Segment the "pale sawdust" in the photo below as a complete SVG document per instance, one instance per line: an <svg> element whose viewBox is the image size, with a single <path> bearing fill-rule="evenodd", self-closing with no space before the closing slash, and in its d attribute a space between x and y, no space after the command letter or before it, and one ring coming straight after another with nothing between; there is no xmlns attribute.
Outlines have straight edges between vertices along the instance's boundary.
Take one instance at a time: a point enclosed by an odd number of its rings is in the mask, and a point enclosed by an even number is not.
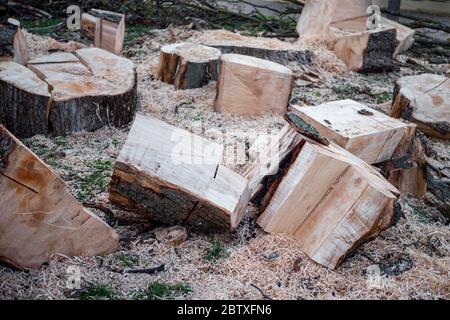
<svg viewBox="0 0 450 320"><path fill-rule="evenodd" d="M263 299L256 286L269 298L279 299L450 299L449 273L450 267L450 230L448 226L421 220L415 209L423 202L403 197L401 203L405 217L374 240L363 245L334 272L311 261L301 250L299 243L290 237L266 234L255 224L254 209L250 207L238 229L231 233L218 236L224 247L224 256L212 263L205 259L205 252L212 247L211 235L189 234L189 240L176 248L152 238L151 227L144 228L142 224L114 225L121 237L120 248L115 254L86 258L61 257L36 271L15 271L0 266L0 298L5 299L63 299L72 297L77 292L66 288L68 266L78 266L82 273L82 289L94 284L106 284L113 292L116 298L130 299L154 281L189 284L193 291L185 296L174 296L170 298L209 299ZM210 128L232 128L239 131L248 126L277 127L280 121L278 117L269 116L258 119L253 119L214 114L211 108L214 97L214 83L202 89L176 91L170 86L154 80L151 71L156 62L161 41L159 36L145 41L134 53L128 52L138 67L141 111L191 131L196 131L212 139L207 132ZM36 136L25 142L46 161L68 185L70 191L77 197L82 177L90 173L86 164L100 159L114 161L126 139L129 128L104 128L95 132L77 133L65 138ZM327 101L337 94L329 88L344 81L335 76L330 82L316 87L295 88L293 96L319 103ZM116 273L110 270L119 266L119 254L130 254L139 257L134 268L154 267L164 263L165 271L152 275ZM351 73L345 81L363 87L367 84L379 87L389 85L398 74L394 74L386 80L385 75L368 77ZM379 289L370 285L367 268L375 264L381 268L382 276ZM88 200L109 206L107 189L96 189ZM110 207L118 217L132 217L129 213ZM93 210L103 219L105 214L97 210Z"/></svg>

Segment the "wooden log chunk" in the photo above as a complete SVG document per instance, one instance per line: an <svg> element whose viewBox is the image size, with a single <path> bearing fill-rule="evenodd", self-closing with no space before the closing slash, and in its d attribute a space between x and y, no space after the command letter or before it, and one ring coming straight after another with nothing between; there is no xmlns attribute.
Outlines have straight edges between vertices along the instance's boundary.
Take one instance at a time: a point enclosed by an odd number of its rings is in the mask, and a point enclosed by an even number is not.
<svg viewBox="0 0 450 320"><path fill-rule="evenodd" d="M450 82L447 77L431 74L422 74L420 75L403 77L397 80L394 92L394 101L391 113L391 117L402 118L417 124L418 129L431 136L443 139L450 139Z"/></svg>
<svg viewBox="0 0 450 320"><path fill-rule="evenodd" d="M38 268L57 254L72 256L88 256L113 252L117 249L119 237L115 231L86 209L70 195L62 181L35 155L1 125L0 127L0 259L19 268Z"/></svg>
<svg viewBox="0 0 450 320"><path fill-rule="evenodd" d="M215 111L244 115L260 115L264 113L271 112L283 115L287 112L288 103L292 89L293 77L292 71L288 68L270 61L242 55L232 54L225 54L220 58L219 74L217 85L217 93L214 106Z"/></svg>
<svg viewBox="0 0 450 320"><path fill-rule="evenodd" d="M116 163L110 187L110 201L120 207L140 213L151 219L172 225L181 224L189 228L209 232L221 232L235 228L241 219L249 200L248 180L221 165L224 147L150 117L137 115L127 141Z"/></svg>
<svg viewBox="0 0 450 320"><path fill-rule="evenodd" d="M396 49L394 53L394 58L403 52L407 51L412 45L414 41L415 30L407 27L395 21L382 17L382 26L385 28L395 28L397 31L397 38L398 44Z"/></svg>
<svg viewBox="0 0 450 320"><path fill-rule="evenodd" d="M6 103L0 106L0 121L19 137L28 137L35 134L42 134L53 133L59 135L64 135L83 130L95 130L106 125L122 126L127 124L133 119L137 104L136 79L135 65L128 59L122 58L97 48L79 49L74 54L68 53L59 53L30 61L27 68L11 62L0 63L0 99ZM17 113L21 110L28 110L23 113ZM11 94L20 91L19 95Z"/></svg>
<svg viewBox="0 0 450 320"><path fill-rule="evenodd" d="M24 65L28 62L29 58L29 50L26 41L25 37L20 27L20 22L10 17L5 25L0 25L0 57L4 57L0 61L9 61L8 57L13 59L17 63Z"/></svg>
<svg viewBox="0 0 450 320"><path fill-rule="evenodd" d="M313 53L308 50L303 50L299 47L277 39L272 39L266 38L245 36L235 33L223 30L205 30L202 34L191 39L191 41L219 49L224 54L238 54L251 56L281 64L286 66L291 61L295 61L303 65L310 66L314 64Z"/></svg>
<svg viewBox="0 0 450 320"><path fill-rule="evenodd" d="M115 54L120 54L123 48L123 44L125 35L125 15L113 12L95 9L91 9L89 14L83 13L80 25L82 31L82 35L86 36L87 38L94 39L94 43L97 48L103 49Z"/></svg>
<svg viewBox="0 0 450 320"><path fill-rule="evenodd" d="M221 54L220 50L211 47L190 43L180 43L163 46L161 50L158 68L156 74L157 79L170 84L174 85L176 89L190 89L202 87L212 80L217 80L217 71L219 59Z"/></svg>
<svg viewBox="0 0 450 320"><path fill-rule="evenodd" d="M315 261L331 269L335 269L345 257L362 243L377 235L391 224L394 213L394 205L398 191L389 183L373 168L347 151L336 145L325 146L304 137L304 143L294 156L294 160L283 174L280 181L275 181L278 185L270 198L269 203L259 218L257 223L266 231L272 233L290 234L297 238L306 254Z"/></svg>
<svg viewBox="0 0 450 320"><path fill-rule="evenodd" d="M293 106L293 112L313 127L323 136L334 142L368 163L373 164L385 161L390 159L400 142L408 131L408 127L404 122L394 119L364 105L352 100L342 100L323 104L318 106L304 107Z"/></svg>

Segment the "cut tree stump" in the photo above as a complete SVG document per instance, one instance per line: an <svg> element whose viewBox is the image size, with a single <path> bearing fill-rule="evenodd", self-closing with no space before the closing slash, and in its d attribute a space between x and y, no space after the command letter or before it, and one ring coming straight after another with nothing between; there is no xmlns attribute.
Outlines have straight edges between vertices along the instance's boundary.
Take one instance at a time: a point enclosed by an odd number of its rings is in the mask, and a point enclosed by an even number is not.
<svg viewBox="0 0 450 320"><path fill-rule="evenodd" d="M29 59L29 50L26 41L25 37L20 27L20 22L15 19L9 18L6 24L2 25L0 23L0 61L10 61L11 59L19 64L26 65Z"/></svg>
<svg viewBox="0 0 450 320"><path fill-rule="evenodd" d="M394 204L399 192L373 168L349 152L333 143L325 146L302 136L302 141L291 154L287 166L281 166L282 170L274 176L278 178L266 179L264 189L268 191L265 202L268 203L257 222L267 232L293 235L300 243L306 254L314 261L334 270L344 258L364 242L376 236L383 230L391 225L394 214Z"/></svg>
<svg viewBox="0 0 450 320"><path fill-rule="evenodd" d="M120 54L123 48L123 44L125 35L125 15L113 12L95 9L91 9L88 14L86 13L82 13L81 26L81 31L83 35L90 39L94 39L95 47L103 49L115 54Z"/></svg>
<svg viewBox="0 0 450 320"><path fill-rule="evenodd" d="M302 49L302 48L280 40L260 37L255 37L245 36L235 33L223 30L205 30L204 32L190 39L190 41L218 49L224 54L238 54L250 56L271 61L286 66L290 61L294 61L300 64L310 67L314 65L314 56L311 51Z"/></svg>
<svg viewBox="0 0 450 320"><path fill-rule="evenodd" d="M391 116L397 118L402 118L416 124L421 131L428 135L442 139L450 139L450 82L447 77L433 74L422 74L420 75L403 77L397 80L394 92L394 100L391 112Z"/></svg>
<svg viewBox="0 0 450 320"><path fill-rule="evenodd" d="M0 260L20 268L29 268L36 269L56 255L75 256L89 256L113 252L117 249L119 237L115 231L97 217L84 208L67 190L63 182L35 155L1 125L0 127Z"/></svg>
<svg viewBox="0 0 450 320"><path fill-rule="evenodd" d="M74 132L86 130L90 131L98 129L106 125L123 126L132 121L137 105L136 73L134 64L129 60L96 48L79 49L73 53L58 53L30 61L27 67L11 62L0 63L0 121L15 135L22 138L38 134L47 134L66 135Z"/></svg>
<svg viewBox="0 0 450 320"><path fill-rule="evenodd" d="M160 53L159 63L156 75L157 79L170 84L174 85L176 89L188 89L199 88L207 84L211 81L217 80L217 72L219 59L221 55L220 50L211 47L190 43L179 43L163 46Z"/></svg>
<svg viewBox="0 0 450 320"><path fill-rule="evenodd" d="M297 27L297 31L301 38L311 38L325 41L331 49L335 46L336 37L342 37L342 34L336 34L333 28L345 26L346 29L352 32L361 32L361 34L355 34L340 40L342 46L343 41L348 51L356 50L357 54L361 56L361 48L365 47L372 51L377 43L379 38L387 37L389 41L389 46L387 52L392 52L392 36L384 33L364 33L367 29L368 14L367 9L372 5L372 1L368 0L307 0L301 14ZM394 57L410 48L414 40L414 30L381 16L381 30L396 29L397 44L394 53ZM342 58L350 55L349 53L345 53L339 52Z"/></svg>
<svg viewBox="0 0 450 320"><path fill-rule="evenodd" d="M153 220L172 225L182 225L190 229L212 232L222 232L235 228L240 221L248 203L250 194L247 180L229 169L221 165L223 156L223 146L167 124L159 120L142 115L137 115L125 145L116 163L110 186L110 201L117 206L142 214Z"/></svg>
<svg viewBox="0 0 450 320"><path fill-rule="evenodd" d="M381 169L384 176L403 194L409 194L417 198L421 198L427 193L427 179L426 175L427 167L427 162L424 148L420 140L416 135L416 124L408 123L406 133L398 145L390 159L377 165Z"/></svg>
<svg viewBox="0 0 450 320"><path fill-rule="evenodd" d="M303 120L314 128L323 136L334 142L349 151L369 164L379 163L390 159L400 142L408 132L408 125L399 120L394 119L364 105L352 100L342 100L328 103L317 106L313 106L303 107L293 106L293 112Z"/></svg>
<svg viewBox="0 0 450 320"><path fill-rule="evenodd" d="M225 54L220 57L219 75L217 83L217 93L214 106L214 111L243 115L260 115L264 113L271 112L283 115L287 112L288 104L292 89L293 77L292 71L288 68L279 64L266 60L243 55L231 54Z"/></svg>

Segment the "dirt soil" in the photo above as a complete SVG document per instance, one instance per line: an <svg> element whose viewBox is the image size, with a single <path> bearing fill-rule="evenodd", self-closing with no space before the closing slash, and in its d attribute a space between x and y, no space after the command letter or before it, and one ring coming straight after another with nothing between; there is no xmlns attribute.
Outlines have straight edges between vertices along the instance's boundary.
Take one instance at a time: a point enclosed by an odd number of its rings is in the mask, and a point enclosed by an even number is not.
<svg viewBox="0 0 450 320"><path fill-rule="evenodd" d="M35 136L24 142L49 165L67 184L72 194L84 203L104 206L103 210L91 210L113 226L121 237L119 250L113 254L88 258L80 257L57 257L39 270L23 271L0 265L0 299L287 299L450 299L450 229L448 225L449 205L433 189L422 201L403 195L399 201L398 222L374 240L363 245L334 272L311 261L302 251L299 243L289 237L266 234L255 224L255 208L249 208L242 222L234 232L221 235L189 234L189 239L177 247L157 240L152 232L158 225L111 206L108 201L107 188L114 164L130 128L115 128L107 127L96 131L79 133L64 137ZM253 140L245 135L253 130L276 132L285 122L279 116L267 115L259 118L237 117L213 112L212 107L215 94L215 82L200 89L177 91L171 86L155 80L153 74L162 44L185 41L193 36L199 37L196 31L181 28L164 30L156 30L127 42L124 54L137 64L139 80L140 112L151 115L177 126L225 144L230 150L244 138L249 146ZM352 98L373 107L391 101L394 82L400 76L428 72L444 74L449 68L448 58L434 57L439 63L430 64L430 58L411 52L399 56L395 72L365 75L347 72L334 55L319 44L308 44L309 48L317 55L316 61L322 72L321 80L305 80L303 67L290 63L297 77L290 104L313 105L334 100ZM421 136L426 144L428 155L445 172L434 181L443 194L449 184L450 152L449 143ZM49 49L48 40L29 35L30 41L34 41L33 55L42 55ZM74 289L66 285L71 276L69 267L76 267L81 273L81 288ZM236 163L229 154L226 159L226 165L240 173L246 163ZM158 268L153 274L139 273L124 273L123 270L147 269ZM373 279L371 271L375 268L381 277ZM231 138L223 139L224 128Z"/></svg>

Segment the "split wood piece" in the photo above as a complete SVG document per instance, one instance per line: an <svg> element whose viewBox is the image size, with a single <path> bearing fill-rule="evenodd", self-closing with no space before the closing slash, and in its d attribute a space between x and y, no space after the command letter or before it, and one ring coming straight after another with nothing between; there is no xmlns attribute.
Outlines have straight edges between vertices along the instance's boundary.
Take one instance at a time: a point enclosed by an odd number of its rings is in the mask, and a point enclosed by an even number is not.
<svg viewBox="0 0 450 320"><path fill-rule="evenodd" d="M418 128L426 134L435 137L443 139L450 139L450 80L446 77L433 74L422 74L420 75L403 77L397 80L394 92L394 101L391 113L392 117L404 119L417 124Z"/></svg>
<svg viewBox="0 0 450 320"><path fill-rule="evenodd" d="M0 57L7 57L0 60L5 61L9 61L12 57L14 61L20 64L24 65L28 62L29 58L29 50L26 41L25 37L20 27L20 22L14 19L9 18L6 25L0 25Z"/></svg>
<svg viewBox="0 0 450 320"><path fill-rule="evenodd" d="M398 44L397 37L397 29L390 27L383 27L379 29L367 30L367 17L363 17L332 23L330 27L331 38L333 42L332 48L338 58L344 61L351 70L357 72L383 72L392 70L394 65L394 54L397 49Z"/></svg>
<svg viewBox="0 0 450 320"><path fill-rule="evenodd" d="M334 270L346 256L364 242L376 236L383 230L391 225L394 214L394 204L399 192L373 168L346 150L334 144L324 146L305 137L304 142L288 169L283 175L266 208L257 221L266 232L292 235L299 240L304 251L312 260Z"/></svg>
<svg viewBox="0 0 450 320"><path fill-rule="evenodd" d="M342 100L328 103L317 106L311 106L305 107L293 106L293 112L319 132L323 136L334 142L349 151L369 164L373 164L385 161L390 159L400 142L408 131L408 125L399 120L394 119L364 105L352 100Z"/></svg>
<svg viewBox="0 0 450 320"><path fill-rule="evenodd" d="M256 116L265 113L271 112L283 115L287 112L288 104L292 89L293 79L293 74L290 69L279 64L266 60L243 55L231 54L221 55L219 69L219 75L217 83L217 93L214 106L215 111L235 114Z"/></svg>
<svg viewBox="0 0 450 320"><path fill-rule="evenodd" d="M75 256L90 256L115 252L118 246L118 234L96 216L83 207L67 190L63 182L35 155L1 125L0 128L0 260L20 268L29 268L36 269L56 255Z"/></svg>
<svg viewBox="0 0 450 320"><path fill-rule="evenodd" d="M312 38L322 40L326 42L333 49L336 36L332 29L333 25L343 22L347 22L347 25L353 25L352 29L356 29L361 32L367 30L368 15L367 10L370 5L372 5L372 1L368 0L307 0L297 26L297 31L301 38ZM382 17L381 22L382 29L390 29L395 28L397 31L397 39L398 43L394 52L394 57L410 48L414 40L414 30L386 18ZM351 39L354 47L358 47L357 41L358 37L356 36ZM361 36L358 38L363 41L364 37Z"/></svg>
<svg viewBox="0 0 450 320"><path fill-rule="evenodd" d="M93 48L79 49L74 54L68 53L58 53L31 61L27 68L11 62L0 62L0 121L17 136L22 138L38 134L52 133L58 135L64 135L83 130L92 131L107 125L122 126L132 121L137 106L136 77L135 65L129 60L119 57L101 49Z"/></svg>
<svg viewBox="0 0 450 320"><path fill-rule="evenodd" d="M427 179L426 174L427 166L427 162L424 148L420 140L416 135L416 125L408 122L407 127L407 131L394 152L391 159L381 163L378 166L386 178L403 194L409 194L417 198L421 198L427 193Z"/></svg>
<svg viewBox="0 0 450 320"><path fill-rule="evenodd" d="M314 56L312 52L308 50L304 50L291 44L275 39L245 36L223 30L206 30L199 36L191 40L204 45L218 49L224 54L238 54L245 55L267 60L287 66L291 60L307 67L314 67Z"/></svg>
<svg viewBox="0 0 450 320"><path fill-rule="evenodd" d="M179 43L163 46L161 50L158 68L156 75L157 79L170 84L174 85L176 89L188 89L199 88L205 85L211 80L217 80L217 72L219 59L221 54L220 50L211 47L190 43Z"/></svg>
<svg viewBox="0 0 450 320"><path fill-rule="evenodd" d="M145 215L150 219L172 225L182 224L188 228L209 232L222 232L235 228L241 219L249 200L248 180L221 165L223 156L223 146L217 144L153 118L138 114L125 144L118 158L109 188L111 202L120 207Z"/></svg>
<svg viewBox="0 0 450 320"><path fill-rule="evenodd" d="M123 48L123 44L125 35L125 16L114 12L92 9L88 14L84 13L82 14L81 25L82 34L91 39L94 39L94 43L97 48L103 49L115 54L120 54Z"/></svg>

